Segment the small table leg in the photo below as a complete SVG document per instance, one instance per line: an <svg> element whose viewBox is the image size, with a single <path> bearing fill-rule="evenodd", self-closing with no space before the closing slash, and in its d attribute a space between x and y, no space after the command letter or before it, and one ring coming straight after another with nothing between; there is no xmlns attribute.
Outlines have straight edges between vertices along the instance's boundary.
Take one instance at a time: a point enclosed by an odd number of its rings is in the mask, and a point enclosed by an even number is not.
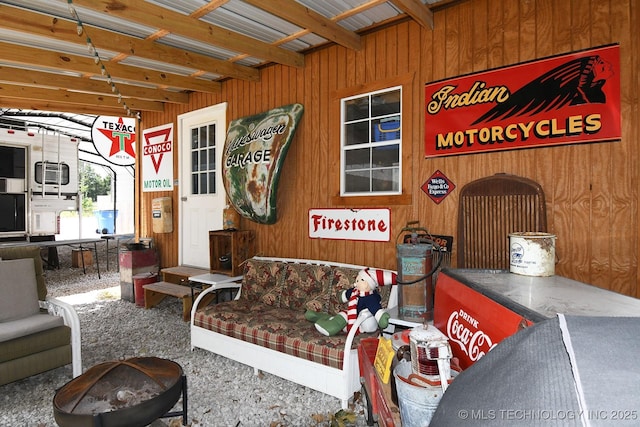
<svg viewBox="0 0 640 427"><path fill-rule="evenodd" d="M99 258L97 250L97 244L98 243L94 242L94 250L96 257L96 267L98 275L98 278L101 279L100 269L99 262ZM108 254L107 252L107 256L108 258Z"/></svg>

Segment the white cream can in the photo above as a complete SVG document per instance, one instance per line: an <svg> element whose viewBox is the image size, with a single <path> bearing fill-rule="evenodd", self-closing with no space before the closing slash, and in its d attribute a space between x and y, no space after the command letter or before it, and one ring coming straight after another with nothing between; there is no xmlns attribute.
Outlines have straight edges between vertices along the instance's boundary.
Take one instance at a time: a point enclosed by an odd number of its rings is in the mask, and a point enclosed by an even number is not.
<svg viewBox="0 0 640 427"><path fill-rule="evenodd" d="M555 244L556 236L552 234L540 232L515 232L509 234L510 262L510 272L523 275L532 276L551 276L555 274L555 264L556 260L555 251Z"/></svg>

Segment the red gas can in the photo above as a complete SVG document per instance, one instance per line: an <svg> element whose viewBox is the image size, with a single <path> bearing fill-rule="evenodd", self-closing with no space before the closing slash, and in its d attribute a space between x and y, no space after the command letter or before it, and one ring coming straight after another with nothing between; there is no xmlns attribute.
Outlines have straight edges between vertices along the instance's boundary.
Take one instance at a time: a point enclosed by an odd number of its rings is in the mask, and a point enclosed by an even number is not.
<svg viewBox="0 0 640 427"><path fill-rule="evenodd" d="M157 282L158 276L156 273L142 273L133 276L134 287L135 299L136 306L141 307L145 307L144 289L143 287L144 285Z"/></svg>

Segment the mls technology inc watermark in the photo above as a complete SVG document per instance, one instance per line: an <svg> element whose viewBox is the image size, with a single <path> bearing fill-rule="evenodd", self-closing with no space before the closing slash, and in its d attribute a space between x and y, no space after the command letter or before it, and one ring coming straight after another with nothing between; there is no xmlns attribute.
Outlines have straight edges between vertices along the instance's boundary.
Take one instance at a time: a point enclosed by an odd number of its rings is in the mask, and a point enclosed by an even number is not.
<svg viewBox="0 0 640 427"><path fill-rule="evenodd" d="M504 420L511 421L557 421L582 419L595 420L622 421L629 421L638 420L638 410L588 410L584 411L568 410L512 409L486 409L472 410L462 409L458 411L458 416L461 420L478 421Z"/></svg>

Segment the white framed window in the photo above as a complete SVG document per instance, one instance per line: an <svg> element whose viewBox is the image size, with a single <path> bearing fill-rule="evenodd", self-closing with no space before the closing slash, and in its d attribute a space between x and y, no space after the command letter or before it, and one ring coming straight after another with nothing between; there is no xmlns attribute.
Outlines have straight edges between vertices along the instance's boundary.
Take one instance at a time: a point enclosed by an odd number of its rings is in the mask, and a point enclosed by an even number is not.
<svg viewBox="0 0 640 427"><path fill-rule="evenodd" d="M216 153L217 145L215 123L191 128L191 195L206 194L217 194L216 181Z"/></svg>
<svg viewBox="0 0 640 427"><path fill-rule="evenodd" d="M41 162L37 161L35 165L35 179L36 183L41 184L50 185L68 185L70 178L69 167L66 163L46 162ZM44 180L42 179L44 174Z"/></svg>
<svg viewBox="0 0 640 427"><path fill-rule="evenodd" d="M402 85L340 99L341 113L340 127L341 131L341 149L340 196L400 195L402 190L402 164Z"/></svg>

